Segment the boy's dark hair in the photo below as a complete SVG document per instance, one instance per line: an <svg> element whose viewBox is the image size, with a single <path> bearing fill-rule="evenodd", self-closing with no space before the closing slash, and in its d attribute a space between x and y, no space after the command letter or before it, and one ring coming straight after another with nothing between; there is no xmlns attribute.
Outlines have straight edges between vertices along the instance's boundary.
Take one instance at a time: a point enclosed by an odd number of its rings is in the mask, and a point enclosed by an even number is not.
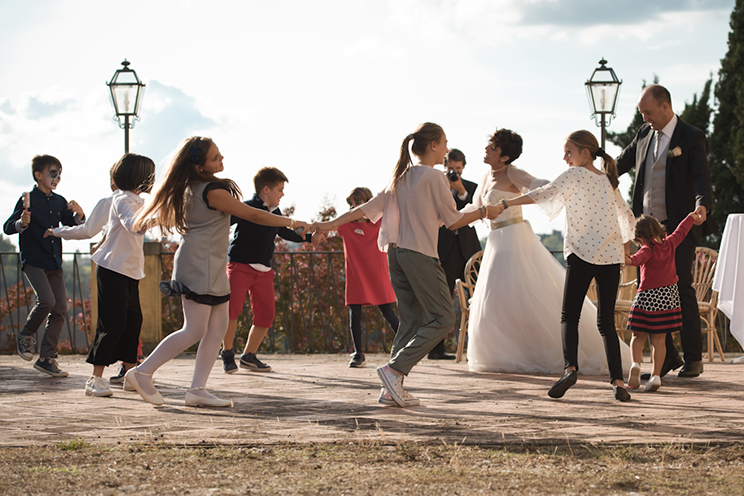
<svg viewBox="0 0 744 496"><path fill-rule="evenodd" d="M358 204L362 204L368 202L373 196L371 190L365 187L358 187L353 189L349 196L346 199L348 205L351 206L353 201Z"/></svg>
<svg viewBox="0 0 744 496"><path fill-rule="evenodd" d="M446 167L449 161L455 161L462 162L463 168L466 164L466 161L464 153L458 149L451 149L444 157L443 165Z"/></svg>
<svg viewBox="0 0 744 496"><path fill-rule="evenodd" d="M510 130L502 128L498 130L488 139L492 147L499 147L501 150L501 155L510 157L506 164L510 164L522 154L523 141L520 135Z"/></svg>
<svg viewBox="0 0 744 496"><path fill-rule="evenodd" d="M50 167L54 165L58 166L61 171L62 167L61 162L56 158L50 155L38 155L33 158L31 163L32 167L32 175L35 182L37 181L35 174L37 172L43 173L45 171Z"/></svg>
<svg viewBox="0 0 744 496"><path fill-rule="evenodd" d="M274 167L264 167L257 172L253 180L256 194L260 194L264 187L268 185L271 189L281 182L288 182L287 176L278 169Z"/></svg>
<svg viewBox="0 0 744 496"><path fill-rule="evenodd" d="M112 168L111 173L113 179L118 188L123 191L131 191L136 193L143 192L148 193L151 191L155 177L155 163L149 158L142 155L131 153L126 153L120 159Z"/></svg>

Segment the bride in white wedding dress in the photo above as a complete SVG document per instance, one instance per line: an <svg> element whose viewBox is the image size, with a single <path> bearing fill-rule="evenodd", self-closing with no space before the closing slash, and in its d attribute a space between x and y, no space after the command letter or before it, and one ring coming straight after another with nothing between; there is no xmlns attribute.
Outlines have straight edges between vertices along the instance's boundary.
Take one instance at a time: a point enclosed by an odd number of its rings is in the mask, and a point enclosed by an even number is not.
<svg viewBox="0 0 744 496"><path fill-rule="evenodd" d="M532 374L562 374L565 367L561 334L561 315L565 274L565 269L543 245L522 216L521 207L512 207L490 222L491 227L470 308L467 356L470 370L478 372L498 372ZM503 198L513 198L547 183L512 165L511 161L521 155L523 139L511 131L500 129L490 138L484 161L491 166L475 192L472 206L467 206L468 210L484 205L495 205ZM586 300L581 315L579 333L579 372L585 375L605 375L609 373L603 340L597 329L597 308ZM623 373L627 374L631 363L629 347L620 339Z"/></svg>

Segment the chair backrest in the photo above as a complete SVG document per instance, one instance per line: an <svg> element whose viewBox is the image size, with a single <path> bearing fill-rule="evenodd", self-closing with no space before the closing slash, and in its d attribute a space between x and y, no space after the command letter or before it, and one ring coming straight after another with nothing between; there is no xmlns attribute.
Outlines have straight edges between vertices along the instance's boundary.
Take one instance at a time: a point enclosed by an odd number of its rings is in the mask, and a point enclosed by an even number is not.
<svg viewBox="0 0 744 496"><path fill-rule="evenodd" d="M711 294L712 283L717 264L718 254L715 250L705 247L697 247L696 249L692 272L693 276L692 288L695 290L697 301L709 301Z"/></svg>
<svg viewBox="0 0 744 496"><path fill-rule="evenodd" d="M464 271L464 282L469 285L474 286L477 280L484 250L480 250L471 257L466 264Z"/></svg>

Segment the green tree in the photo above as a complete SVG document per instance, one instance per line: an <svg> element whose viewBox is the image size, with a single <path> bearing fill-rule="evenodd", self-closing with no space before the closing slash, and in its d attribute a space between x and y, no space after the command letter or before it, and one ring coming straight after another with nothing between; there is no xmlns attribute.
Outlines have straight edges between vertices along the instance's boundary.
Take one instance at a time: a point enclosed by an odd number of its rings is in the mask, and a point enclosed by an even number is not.
<svg viewBox="0 0 744 496"><path fill-rule="evenodd" d="M744 211L744 0L737 0L731 15L727 55L721 60L718 82L715 87L715 95L718 105L717 112L713 120L713 131L709 140L709 159L713 181L713 216L723 229L728 213ZM711 244L715 247L720 241L720 232L712 236Z"/></svg>

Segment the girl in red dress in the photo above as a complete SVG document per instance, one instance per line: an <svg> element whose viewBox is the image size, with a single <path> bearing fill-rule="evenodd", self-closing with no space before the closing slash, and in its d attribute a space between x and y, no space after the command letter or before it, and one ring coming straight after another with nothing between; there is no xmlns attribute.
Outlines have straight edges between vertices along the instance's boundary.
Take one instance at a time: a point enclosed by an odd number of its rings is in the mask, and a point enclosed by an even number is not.
<svg viewBox="0 0 744 496"><path fill-rule="evenodd" d="M399 320L392 307L392 303L397 300L391 284L386 254L380 251L377 242L381 221L373 223L365 218L360 219L341 226L336 230L343 240L345 259L346 287L345 294L346 304L349 308L351 333L354 346L354 352L349 363L352 368L363 367L365 363L362 344L361 328L362 305L377 305L386 321L390 324L393 332L397 332ZM369 188L359 187L353 190L346 200L352 209L369 201L373 196Z"/></svg>

